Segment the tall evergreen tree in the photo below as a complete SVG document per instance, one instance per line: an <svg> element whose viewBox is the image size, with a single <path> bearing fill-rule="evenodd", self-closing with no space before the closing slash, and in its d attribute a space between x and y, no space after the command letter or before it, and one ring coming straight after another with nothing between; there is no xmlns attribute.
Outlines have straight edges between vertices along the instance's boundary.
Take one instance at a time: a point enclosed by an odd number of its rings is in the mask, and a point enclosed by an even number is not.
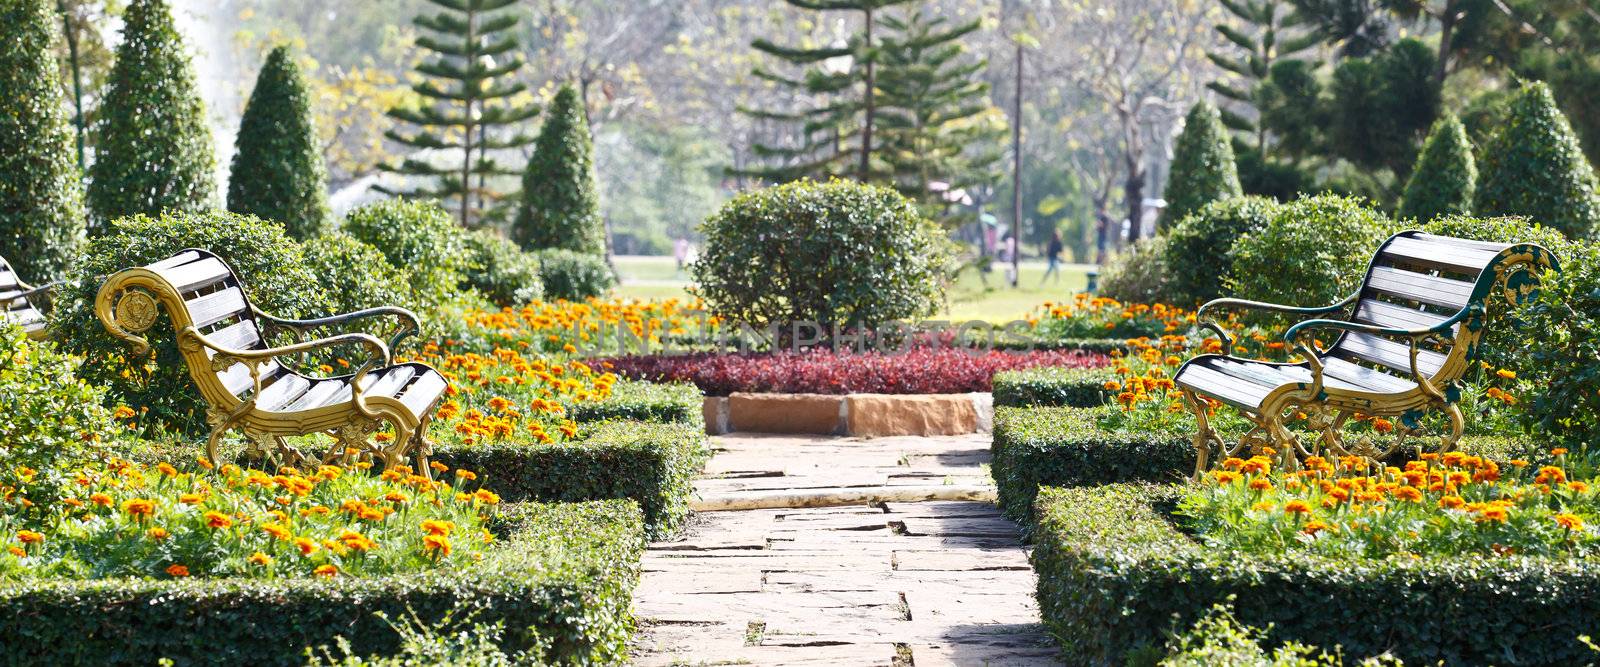
<svg viewBox="0 0 1600 667"><path fill-rule="evenodd" d="M515 51L520 45L513 32L519 21L517 14L499 11L514 5L517 0L428 0L445 11L417 17L413 23L427 31L416 43L434 55L417 66L416 71L427 78L411 88L428 102L420 108L400 107L388 111L391 118L420 127L409 134L392 129L385 136L413 149L449 151L457 156L445 165L413 156L398 163L379 166L387 172L434 179L436 185L403 191L379 187L388 194L456 200L460 224L469 225L506 194L491 189L488 178L519 175L518 169L502 165L491 153L529 145L534 138L517 131L496 131L525 122L539 113L539 106L510 99L526 91L527 85L513 78L525 61Z"/></svg>
<svg viewBox="0 0 1600 667"><path fill-rule="evenodd" d="M1447 114L1434 125L1405 189L1398 213L1401 219L1414 219L1423 223L1448 215L1468 215L1471 211L1478 176L1471 143L1461 122L1454 114Z"/></svg>
<svg viewBox="0 0 1600 667"><path fill-rule="evenodd" d="M1205 102L1198 102L1189 112L1175 148L1170 177L1163 195L1167 205L1159 221L1159 228L1165 230L1192 213L1212 202L1237 197L1242 194L1233 151L1225 128L1215 107Z"/></svg>
<svg viewBox="0 0 1600 667"><path fill-rule="evenodd" d="M827 100L819 106L788 111L741 108L742 112L757 119L797 125L799 135L788 145L755 144L753 151L773 164L742 171L747 175L778 181L846 174L862 181L871 181L883 171L874 160L876 123L878 118L878 23L884 9L915 0L783 0L795 8L817 12L846 11L861 16L860 28L843 45L815 48L781 46L764 39L754 40L752 48L802 71L789 77L758 66L753 75L806 96ZM848 59L849 67L836 66Z"/></svg>
<svg viewBox="0 0 1600 667"><path fill-rule="evenodd" d="M943 192L934 192L934 182L944 183L948 192L992 183L998 178L996 166L1002 155L1001 144L1005 131L988 101L989 86L978 76L987 66L987 60L972 57L960 40L981 28L980 20L952 26L945 18L931 18L919 9L908 11L904 17L885 16L881 23L889 32L884 39L877 86L880 94L881 156L895 187L935 218L943 217Z"/></svg>
<svg viewBox="0 0 1600 667"><path fill-rule="evenodd" d="M63 274L84 232L84 216L80 178L73 156L72 135L52 53L56 17L47 0L0 0L0 91L6 91L0 98L0 253L26 281L41 281Z"/></svg>
<svg viewBox="0 0 1600 667"><path fill-rule="evenodd" d="M1475 214L1484 216L1505 215L1525 216L1537 223L1554 228L1573 238L1589 236L1600 222L1600 197L1597 193L1596 175L1566 118L1557 107L1551 89L1540 81L1528 85L1511 100L1508 122L1491 140L1483 152L1481 175L1475 198Z"/></svg>
<svg viewBox="0 0 1600 667"><path fill-rule="evenodd" d="M231 172L227 208L234 213L248 214L282 223L290 236L303 240L317 236L331 225L326 190L326 174L310 106L310 95L304 78L288 47L280 45L270 53L260 73L241 120Z"/></svg>
<svg viewBox="0 0 1600 667"><path fill-rule="evenodd" d="M574 86L566 85L561 88L551 105L535 144L535 152L524 171L522 201L513 224L513 238L525 249L561 248L597 255L606 253L605 236L594 173L592 141L582 102Z"/></svg>
<svg viewBox="0 0 1600 667"><path fill-rule="evenodd" d="M1232 106L1245 112L1225 108L1220 110L1223 122L1238 133L1246 148L1257 151L1264 151L1268 143L1265 129L1255 120L1258 113L1258 90L1268 78L1275 63L1291 59L1316 45L1318 36L1295 30L1301 21L1286 0L1219 0L1219 4L1234 18L1234 24L1217 24L1216 31L1233 46L1232 52L1219 49L1207 52L1207 57L1220 68L1231 74L1230 78L1209 83L1208 88L1232 102Z"/></svg>
<svg viewBox="0 0 1600 667"><path fill-rule="evenodd" d="M96 158L89 170L88 202L95 215L97 228L109 220L135 214L158 215L166 211L199 212L217 207L214 148L190 62L165 0L132 0L123 16L123 35L95 127Z"/></svg>

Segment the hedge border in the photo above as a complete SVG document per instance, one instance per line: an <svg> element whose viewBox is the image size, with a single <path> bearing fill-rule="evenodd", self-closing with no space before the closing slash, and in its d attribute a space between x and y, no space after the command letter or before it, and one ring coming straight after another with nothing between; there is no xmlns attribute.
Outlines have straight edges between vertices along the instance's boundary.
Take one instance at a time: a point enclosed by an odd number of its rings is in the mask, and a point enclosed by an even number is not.
<svg viewBox="0 0 1600 667"><path fill-rule="evenodd" d="M5 664L149 664L163 656L180 665L241 664L304 665L306 648L332 645L342 635L356 655L391 654L399 648L399 637L378 612L396 620L413 613L426 624L436 623L459 606L471 611L474 622L506 622L507 652L543 645L552 664L601 665L625 662L633 627L631 596L639 578L645 531L639 506L631 501L615 500L580 504L507 506L509 537L482 562L464 569L364 578L129 580L41 580L0 583L0 645L11 647L0 658Z"/></svg>
<svg viewBox="0 0 1600 667"><path fill-rule="evenodd" d="M991 381L995 407L1061 406L1087 408L1106 405L1116 393L1105 389L1105 383L1117 379L1116 375L1108 369L1040 367L998 372Z"/></svg>
<svg viewBox="0 0 1600 667"><path fill-rule="evenodd" d="M711 453L702 425L617 421L588 426L576 441L547 445L526 442L436 447L432 459L443 464L479 472L484 485L508 501L570 502L627 498L640 503L649 538L660 539L673 535L687 520L695 476Z"/></svg>
<svg viewBox="0 0 1600 667"><path fill-rule="evenodd" d="M623 379L616 383L610 396L600 401L573 402L562 404L566 414L575 421L585 423L615 420L632 420L646 422L688 424L704 428L703 395L692 383L657 383Z"/></svg>
<svg viewBox="0 0 1600 667"><path fill-rule="evenodd" d="M1357 657L1389 652L1412 664L1580 664L1594 657L1575 637L1600 632L1600 592L1600 570L1591 562L1512 557L1339 560L1300 553L1269 556L1210 551L1180 532L1166 515L1183 487L1120 484L1108 486L1046 489L1039 498L1036 546L1032 559L1039 577L1037 596L1045 624L1061 643L1065 662L1085 665L1154 662L1168 634L1188 627L1214 604L1229 602L1241 623L1270 629L1271 642L1299 641Z"/></svg>

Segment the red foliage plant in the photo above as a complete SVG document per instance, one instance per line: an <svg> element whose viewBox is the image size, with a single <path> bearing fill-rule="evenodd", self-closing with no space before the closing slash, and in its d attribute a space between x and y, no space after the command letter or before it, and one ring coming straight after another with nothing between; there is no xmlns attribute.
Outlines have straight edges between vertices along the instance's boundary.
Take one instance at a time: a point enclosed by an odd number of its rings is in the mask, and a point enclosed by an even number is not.
<svg viewBox="0 0 1600 667"><path fill-rule="evenodd" d="M1078 351L977 351L947 348L918 348L897 354L816 349L800 352L629 356L604 360L603 367L627 378L657 382L685 381L694 383L707 396L725 396L735 392L843 394L855 393L908 394L941 394L991 391L991 376L1000 371L1046 366L1078 368L1095 368L1110 365L1108 356Z"/></svg>

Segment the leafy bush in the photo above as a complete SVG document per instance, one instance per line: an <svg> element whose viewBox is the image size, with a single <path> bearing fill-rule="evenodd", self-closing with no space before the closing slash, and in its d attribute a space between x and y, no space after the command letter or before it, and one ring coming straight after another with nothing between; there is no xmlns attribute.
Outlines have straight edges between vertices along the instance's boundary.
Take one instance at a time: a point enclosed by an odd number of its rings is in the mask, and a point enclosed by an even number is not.
<svg viewBox="0 0 1600 667"><path fill-rule="evenodd" d="M1227 282L1230 296L1296 306L1321 306L1335 303L1351 294L1362 281L1369 261L1383 240L1395 230L1395 225L1387 216L1364 205L1361 200L1333 195L1319 195L1304 198L1282 206L1264 228L1242 235L1232 248L1233 262Z"/></svg>
<svg viewBox="0 0 1600 667"><path fill-rule="evenodd" d="M69 484L69 469L95 456L103 439L114 437L124 429L114 422L111 411L102 406L104 392L78 379L80 359L57 352L52 344L33 342L15 325L0 323L0 416L0 462L0 488L15 489L8 502L0 502L0 524L5 523L7 513L21 509L20 498L40 507L49 506ZM23 467L34 471L24 476Z"/></svg>
<svg viewBox="0 0 1600 667"><path fill-rule="evenodd" d="M1115 391L1107 388L1107 383L1115 383L1117 376L1104 369L1047 367L1040 367L1022 370L1004 371L995 374L991 383L995 407L1019 407L1058 406L1087 408L1105 405L1115 395Z"/></svg>
<svg viewBox="0 0 1600 667"><path fill-rule="evenodd" d="M326 194L326 172L311 108L311 96L304 78L288 47L280 45L271 52L262 68L241 119L229 181L228 210L238 213L252 215L283 224L291 237L302 240L313 238L331 228L331 217Z"/></svg>
<svg viewBox="0 0 1600 667"><path fill-rule="evenodd" d="M1268 653L1261 645L1267 640L1266 631L1240 624L1228 606L1219 604L1214 606L1187 631L1170 639L1167 644L1168 655L1159 663L1161 667L1209 667L1213 665L1228 665L1232 667L1337 667L1344 662L1333 656L1296 642L1291 642Z"/></svg>
<svg viewBox="0 0 1600 667"><path fill-rule="evenodd" d="M89 169L88 202L94 214L97 232L110 220L136 214L159 215L168 212L202 212L216 207L217 199L212 138L190 63L165 0L133 0L123 14L123 37L99 107L94 132L95 159Z"/></svg>
<svg viewBox="0 0 1600 667"><path fill-rule="evenodd" d="M453 569L376 577L189 580L40 580L0 583L0 611L10 620L0 626L0 644L30 647L30 659L55 664L135 664L159 655L180 664L304 665L307 649L342 641L360 655L391 654L399 650L400 638L379 613L393 619L408 614L429 625L466 608L483 624L505 623L504 651L531 651L537 664L588 665L624 663L633 625L630 608L645 538L638 505L627 500L594 503L527 506L506 519L508 536L479 563Z"/></svg>
<svg viewBox="0 0 1600 667"><path fill-rule="evenodd" d="M703 427L703 396L697 387L686 383L663 384L625 380L614 385L609 396L598 401L569 401L563 403L564 412L573 420L580 423L620 420L680 424Z"/></svg>
<svg viewBox="0 0 1600 667"><path fill-rule="evenodd" d="M541 445L525 441L486 445L437 447L433 459L452 466L484 471L484 485L508 501L575 502L609 499L630 499L640 504L650 539L661 539L673 535L688 517L694 478L710 454L702 428L681 424L654 424L635 422L613 422L594 426L579 439L556 445Z"/></svg>
<svg viewBox="0 0 1600 667"><path fill-rule="evenodd" d="M240 277L253 304L278 317L301 317L326 310L319 280L307 267L299 244L288 238L278 224L229 213L214 212L199 214L175 213L155 218L140 215L113 221L106 234L91 241L60 292L51 325L59 332L61 349L94 361L80 369L80 375L91 384L106 387L109 400L148 411L150 425L168 427L191 435L205 432L205 404L191 381L187 367L176 347L176 335L165 312L145 335L151 345L151 358L131 358L129 345L107 332L92 308L103 279L117 271L161 261L187 248L205 248L220 255Z"/></svg>
<svg viewBox="0 0 1600 667"><path fill-rule="evenodd" d="M1126 303L1158 303L1172 301L1171 270L1166 261L1167 236L1160 236L1136 242L1133 247L1118 254L1101 270L1099 292L1102 296Z"/></svg>
<svg viewBox="0 0 1600 667"><path fill-rule="evenodd" d="M1175 148L1170 172L1171 176L1163 195L1167 205L1161 216L1158 228L1165 230L1211 203L1241 196L1242 192L1228 131L1215 107L1204 101L1195 104L1188 114Z"/></svg>
<svg viewBox="0 0 1600 667"><path fill-rule="evenodd" d="M334 231L311 238L302 244L305 263L313 275L321 277L329 305L329 314L340 314L380 306L398 306L415 309L418 305L408 288L411 281L406 271L396 267L377 249L344 232ZM392 322L385 322L385 328L392 329Z"/></svg>
<svg viewBox="0 0 1600 667"><path fill-rule="evenodd" d="M563 249L548 249L534 253L539 263L539 273L546 298L579 301L604 296L616 283L615 275L601 257L585 254Z"/></svg>
<svg viewBox="0 0 1600 667"><path fill-rule="evenodd" d="M1484 149L1480 166L1481 177L1476 195L1475 212L1481 215L1511 215L1524 216L1576 238L1588 236L1600 221L1600 200L1595 173L1569 123L1557 106L1551 91L1545 83L1536 82L1526 86L1510 102L1509 118Z"/></svg>
<svg viewBox="0 0 1600 667"><path fill-rule="evenodd" d="M64 273L84 234L83 194L72 150L73 139L52 52L60 20L47 2L32 0L10 0L0 4L0 90L6 91L0 98L0 257L5 257L22 278L41 284Z"/></svg>
<svg viewBox="0 0 1600 667"><path fill-rule="evenodd" d="M1278 203L1272 199L1250 196L1217 201L1182 219L1166 235L1163 260L1167 269L1170 295L1175 302L1183 305L1200 304L1221 296L1232 260L1230 253L1239 237L1265 229L1279 209Z"/></svg>
<svg viewBox="0 0 1600 667"><path fill-rule="evenodd" d="M1561 273L1545 281L1536 299L1520 313L1526 325L1517 329L1516 336L1498 343L1525 356L1517 367L1533 391L1532 398L1524 403L1526 421L1535 431L1575 449L1589 450L1590 443L1600 442L1600 379L1594 361L1600 353L1600 295L1600 244L1585 241L1568 244L1560 253ZM1496 337L1491 335L1489 342L1496 343Z"/></svg>
<svg viewBox="0 0 1600 667"><path fill-rule="evenodd" d="M775 322L818 322L830 333L834 327L867 326L934 313L943 295L943 278L951 255L949 242L936 224L921 217L913 203L890 189L837 180L824 184L802 181L745 193L729 202L703 226L705 250L693 269L697 292L715 314L730 320L760 325Z"/></svg>
<svg viewBox="0 0 1600 667"><path fill-rule="evenodd" d="M522 201L513 224L513 236L521 247L528 250L559 248L594 256L605 255L606 242L594 172L592 138L583 107L584 102L571 85L564 85L553 100L535 144L535 151L524 172Z"/></svg>
<svg viewBox="0 0 1600 667"><path fill-rule="evenodd" d="M349 213L344 220L343 229L358 239L377 248L394 266L404 269L410 278L410 289L420 304L444 305L457 300L458 285L465 281L471 259L466 237L447 212L434 203L392 199L362 207Z"/></svg>
<svg viewBox="0 0 1600 667"><path fill-rule="evenodd" d="M451 667L510 667L535 663L538 656L525 652L509 655L500 647L505 642L506 630L504 621L489 624L472 622L470 612L466 619L458 619L451 613L433 625L423 623L412 615L403 616L398 623L380 613L379 617L390 623L399 637L400 645L397 654L365 656L356 655L349 642L341 637L336 640L339 654L326 647L321 647L321 655L313 654L307 667L412 667L418 665L447 665Z"/></svg>
<svg viewBox="0 0 1600 667"><path fill-rule="evenodd" d="M495 233L487 230L476 230L466 234L466 242L473 259L466 272L466 285L478 291L498 306L508 307L525 305L542 297L541 262L537 256L521 250L514 244Z"/></svg>
<svg viewBox="0 0 1600 667"><path fill-rule="evenodd" d="M1131 430L1104 431L1096 423L1113 408L1076 408L1070 407L1026 408L996 407L993 437L991 472L996 482L1000 507L1007 516L1025 527L1030 525L1034 499L1042 486L1080 486L1136 481L1167 482L1178 480L1193 471L1196 455L1187 433Z"/></svg>
<svg viewBox="0 0 1600 667"><path fill-rule="evenodd" d="M734 392L843 394L858 393L902 394L942 394L990 391L990 379L999 371L1040 366L1097 367L1108 363L1104 356L1076 351L982 352L950 347L930 348L920 347L899 354L836 352L822 347L803 352L631 356L606 360L614 371L624 377L655 382L691 382L708 396L726 396Z"/></svg>
<svg viewBox="0 0 1600 667"><path fill-rule="evenodd" d="M1188 311L1159 303L1123 303L1114 299L1080 293L1068 301L1060 303L1047 302L1040 307L1033 328L1033 339L1041 341L1061 341L1103 339L1158 338L1171 332L1188 329Z"/></svg>
<svg viewBox="0 0 1600 667"><path fill-rule="evenodd" d="M1543 559L1516 555L1482 558L1427 556L1386 559L1335 558L1303 553L1262 556L1206 548L1182 533L1167 514L1183 488L1119 484L1110 486L1045 489L1038 497L1033 564L1039 578L1037 594L1043 621L1062 644L1062 657L1072 664L1116 664L1153 653L1169 630L1190 626L1218 603L1231 603L1242 623L1265 628L1272 642L1296 642L1319 647L1340 646L1351 655L1375 655L1388 651L1400 659L1421 664L1502 664L1511 656L1520 664L1579 664L1593 656L1576 637L1594 632L1594 615L1600 612L1600 571L1586 560ZM1527 627L1539 627L1537 639L1529 639Z"/></svg>
<svg viewBox="0 0 1600 667"><path fill-rule="evenodd" d="M1436 123L1425 144L1417 164L1406 185L1398 214L1400 218L1427 222L1445 215L1469 215L1476 188L1478 175L1472 147L1462 123L1453 115L1448 113Z"/></svg>

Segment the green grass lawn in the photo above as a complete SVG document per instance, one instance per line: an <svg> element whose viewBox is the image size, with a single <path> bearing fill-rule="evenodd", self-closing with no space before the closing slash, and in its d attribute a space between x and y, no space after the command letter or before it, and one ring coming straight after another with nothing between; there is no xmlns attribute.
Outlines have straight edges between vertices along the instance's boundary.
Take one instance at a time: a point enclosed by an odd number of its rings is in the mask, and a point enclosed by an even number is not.
<svg viewBox="0 0 1600 667"><path fill-rule="evenodd" d="M1078 265L1063 265L1059 279L1040 286L1046 263L1036 260L1022 262L1019 288L1014 289L1005 284L1004 273L997 263L995 270L987 276L987 289L977 273L971 270L962 272L948 292L948 308L939 317L954 321L979 320L1003 322L1021 318L1046 301L1062 301L1085 288L1087 267ZM686 298L687 276L676 274L673 257L617 256L615 262L623 284L616 289L617 296L642 299Z"/></svg>

